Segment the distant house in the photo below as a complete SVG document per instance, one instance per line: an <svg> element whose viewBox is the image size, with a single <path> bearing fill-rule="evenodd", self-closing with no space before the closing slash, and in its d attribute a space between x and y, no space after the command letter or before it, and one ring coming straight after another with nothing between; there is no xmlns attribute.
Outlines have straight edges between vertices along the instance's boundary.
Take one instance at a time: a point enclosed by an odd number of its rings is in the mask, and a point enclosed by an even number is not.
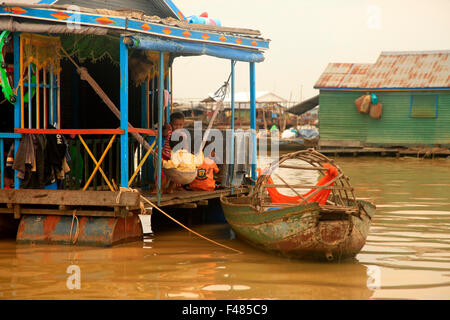
<svg viewBox="0 0 450 320"><path fill-rule="evenodd" d="M257 126L262 128L264 125L264 114L266 119L266 125L277 124L280 122L281 116L284 112L287 106L287 100L269 91L261 91L255 93ZM248 125L250 122L250 96L249 92L236 92L234 97L235 109L235 118L236 124ZM231 97L228 93L223 102L225 111L222 115L221 122L228 122L231 115ZM216 101L213 95L209 95L206 99L202 100L202 102L212 106Z"/></svg>
<svg viewBox="0 0 450 320"><path fill-rule="evenodd" d="M320 146L446 146L450 146L450 51L426 51L422 52L382 52L377 61L373 64L339 63L330 63L313 87L320 90L320 109L319 114L320 136ZM374 93L382 109L381 117L377 119L365 113L359 113L355 105L355 100L364 95Z"/></svg>

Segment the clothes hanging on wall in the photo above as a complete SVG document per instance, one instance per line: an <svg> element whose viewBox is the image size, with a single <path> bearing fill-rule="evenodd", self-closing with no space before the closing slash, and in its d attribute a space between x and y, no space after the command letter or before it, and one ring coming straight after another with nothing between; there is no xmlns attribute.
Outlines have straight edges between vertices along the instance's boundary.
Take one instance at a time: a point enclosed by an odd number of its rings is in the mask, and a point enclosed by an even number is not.
<svg viewBox="0 0 450 320"><path fill-rule="evenodd" d="M20 188L37 189L42 189L60 180L64 179L66 173L70 171L69 167L66 160L67 148L67 144L62 135L23 134L11 169L18 170L17 176L20 180Z"/></svg>

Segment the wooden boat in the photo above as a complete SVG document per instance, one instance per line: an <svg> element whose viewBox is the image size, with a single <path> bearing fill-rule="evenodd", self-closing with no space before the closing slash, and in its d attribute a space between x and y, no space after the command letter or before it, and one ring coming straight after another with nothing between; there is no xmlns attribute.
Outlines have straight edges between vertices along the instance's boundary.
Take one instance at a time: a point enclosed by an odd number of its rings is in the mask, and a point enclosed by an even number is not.
<svg viewBox="0 0 450 320"><path fill-rule="evenodd" d="M304 259L337 260L354 257L364 246L376 207L370 202L356 199L348 179L334 162L312 149L294 152L283 156L260 175L250 195L235 197L221 197L221 203L226 220L239 238L258 248L287 257ZM327 165L336 168L336 174L334 178L324 183L316 185L309 193L302 195L296 189L307 187L303 185L290 185L281 178L285 185L277 185L272 182L270 177L276 167L288 168L302 170L318 170L322 172L327 172ZM278 203L273 201L272 195L268 196L268 190L273 191L281 187L288 188L294 191L298 196L284 198L290 202ZM295 166L282 164L289 159L298 159L310 164L307 166ZM326 189L329 194L325 197L318 195Z"/></svg>

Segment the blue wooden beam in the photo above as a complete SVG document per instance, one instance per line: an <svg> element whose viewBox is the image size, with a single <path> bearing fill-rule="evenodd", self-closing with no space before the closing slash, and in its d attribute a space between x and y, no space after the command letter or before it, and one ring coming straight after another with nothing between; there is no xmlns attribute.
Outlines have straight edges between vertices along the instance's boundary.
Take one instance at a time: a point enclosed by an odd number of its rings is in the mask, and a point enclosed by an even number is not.
<svg viewBox="0 0 450 320"><path fill-rule="evenodd" d="M230 159L231 157L231 166L230 164L231 172L231 177L230 184L232 184L234 179L234 171L235 163L234 165L235 157L235 137L234 133L235 127L235 61L231 60L231 94L231 146L230 144L231 150L231 154ZM234 188L232 188L232 194L234 194Z"/></svg>
<svg viewBox="0 0 450 320"><path fill-rule="evenodd" d="M158 116L158 152L157 181L157 185L158 205L160 204L162 191L161 186L161 181L162 159L162 147L163 147L162 143L163 119L163 102L164 80L164 52L161 51L159 55L159 70L158 93L158 99L159 103Z"/></svg>
<svg viewBox="0 0 450 320"><path fill-rule="evenodd" d="M269 48L269 40L264 39L257 37L235 34L224 35L223 32L217 31L195 30L191 24L189 28L178 27L162 23L156 23L145 20L135 19L128 17L107 16L103 13L96 14L92 13L68 10L61 8L54 8L50 7L40 8L24 4L20 7L18 2L13 8L11 5L0 5L0 17L8 17L31 20L32 21L38 20L56 22L56 23L67 22L75 26L92 26L109 29L122 30L125 32L136 32L145 35L164 37L175 39L214 43L219 45L226 45L241 48L260 49L264 50Z"/></svg>
<svg viewBox="0 0 450 320"><path fill-rule="evenodd" d="M122 135L120 140L121 158L121 187L128 188L129 173L128 172L128 160L129 162L128 147L128 49L126 45L120 40L120 127L124 130L124 134Z"/></svg>
<svg viewBox="0 0 450 320"><path fill-rule="evenodd" d="M251 176L253 180L257 180L257 174L256 169L257 165L256 160L257 162L257 151L256 128L256 100L255 77L255 63L250 61L250 111L251 121L250 121L252 140L252 155L251 164L252 162L251 168L252 168L251 172Z"/></svg>
<svg viewBox="0 0 450 320"><path fill-rule="evenodd" d="M18 84L20 80L20 63L21 59L20 54L20 33L14 32L13 36L14 64L14 88L18 88ZM16 100L14 107L14 128L20 128L21 124L21 95L17 93ZM19 179L17 176L18 171L16 169L14 172L14 188L19 190ZM19 147L19 142L20 137L15 137L14 142L14 158L16 154Z"/></svg>
<svg viewBox="0 0 450 320"><path fill-rule="evenodd" d="M21 138L21 134L19 133L13 133L10 132L6 133L0 133L0 139L19 139Z"/></svg>
<svg viewBox="0 0 450 320"><path fill-rule="evenodd" d="M3 139L0 138L0 180L1 178L0 185L0 189L3 189L4 187L4 146Z"/></svg>
<svg viewBox="0 0 450 320"><path fill-rule="evenodd" d="M226 47L206 43L196 42L190 42L178 40L161 39L159 38L147 36L130 36L126 41L131 48L146 50L171 52L174 53L190 55L207 55L227 59L233 59L238 61L251 62L261 62L265 59L261 52L249 50Z"/></svg>
<svg viewBox="0 0 450 320"><path fill-rule="evenodd" d="M170 123L171 105L171 89L172 91L171 84L171 75L170 68L166 78L166 87L169 93L169 97L168 104L166 110L166 122L169 123Z"/></svg>

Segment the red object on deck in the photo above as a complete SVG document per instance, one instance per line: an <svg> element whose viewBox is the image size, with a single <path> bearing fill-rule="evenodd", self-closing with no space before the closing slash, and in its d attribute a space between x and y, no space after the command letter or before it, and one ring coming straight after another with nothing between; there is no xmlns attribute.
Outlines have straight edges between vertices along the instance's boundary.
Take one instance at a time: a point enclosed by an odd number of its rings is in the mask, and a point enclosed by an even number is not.
<svg viewBox="0 0 450 320"><path fill-rule="evenodd" d="M275 187L266 187L273 203L298 203L301 201L301 197L297 196L289 196L281 194ZM324 177L321 178L315 186L321 186L326 184L330 181L334 179L338 174L337 168L328 163L325 163L323 166L328 169ZM317 193L307 200L309 202L317 202L321 205L325 204L328 198L331 191L330 189L324 189L317 192ZM317 190L314 188L301 196L306 197L310 194ZM272 179L270 176L267 182L269 184L274 184ZM329 185L331 186L334 185L334 182ZM258 169L258 170L260 174L260 169Z"/></svg>
<svg viewBox="0 0 450 320"><path fill-rule="evenodd" d="M208 18L208 13L207 12L202 12L204 13L200 14L200 17Z"/></svg>

